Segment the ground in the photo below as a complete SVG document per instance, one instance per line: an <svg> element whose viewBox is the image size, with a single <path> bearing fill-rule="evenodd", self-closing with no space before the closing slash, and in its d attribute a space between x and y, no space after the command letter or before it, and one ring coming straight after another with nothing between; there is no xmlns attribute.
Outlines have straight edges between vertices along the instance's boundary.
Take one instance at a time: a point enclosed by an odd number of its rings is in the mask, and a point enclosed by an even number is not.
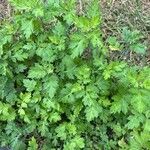
<svg viewBox="0 0 150 150"><path fill-rule="evenodd" d="M6 0L0 0L0 21L9 16L10 14L10 7L7 2Z"/></svg>

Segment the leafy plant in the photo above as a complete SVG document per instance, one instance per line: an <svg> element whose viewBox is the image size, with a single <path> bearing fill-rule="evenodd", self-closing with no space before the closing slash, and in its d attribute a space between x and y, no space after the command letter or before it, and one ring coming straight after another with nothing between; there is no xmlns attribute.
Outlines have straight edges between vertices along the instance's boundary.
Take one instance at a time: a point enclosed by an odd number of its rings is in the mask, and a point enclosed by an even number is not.
<svg viewBox="0 0 150 150"><path fill-rule="evenodd" d="M137 30L132 31L127 28L123 28L122 33L122 37L124 41L129 47L130 50L135 52L139 54L145 54L145 52L147 48L145 44L140 41L143 39L143 38L139 31Z"/></svg>
<svg viewBox="0 0 150 150"><path fill-rule="evenodd" d="M110 50L114 51L118 51L122 50L122 46L121 45L118 41L116 37L110 36L112 37L109 37L107 41L109 45Z"/></svg>
<svg viewBox="0 0 150 150"><path fill-rule="evenodd" d="M23 149L34 150L39 149L43 150L56 149L72 150L85 149L104 149L108 150L115 149L150 149L150 131L149 127L150 121L150 105L149 101L150 87L150 68L146 65L143 69L138 66L129 66L127 63L118 61L108 61L108 51L102 38L101 25L101 15L99 11L99 0L93 0L86 6L84 15L79 15L76 9L76 0L67 1L63 0L59 1L49 0L45 2L37 0L30 0L26 1L20 0L10 0L14 10L13 19L8 22L4 22L3 26L0 27L0 106L0 142L3 147L9 145L12 149L17 150ZM111 45L119 46L114 37L109 41ZM132 41L131 39L126 41L136 44L137 40Z"/></svg>

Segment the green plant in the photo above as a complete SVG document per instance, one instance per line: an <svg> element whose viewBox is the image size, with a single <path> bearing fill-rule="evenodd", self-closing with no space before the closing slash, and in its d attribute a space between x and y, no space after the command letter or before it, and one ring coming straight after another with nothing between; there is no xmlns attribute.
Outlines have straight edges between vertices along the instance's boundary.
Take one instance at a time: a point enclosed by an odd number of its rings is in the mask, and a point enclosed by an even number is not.
<svg viewBox="0 0 150 150"><path fill-rule="evenodd" d="M15 10L12 20L1 26L0 35L0 101L0 141L2 146L9 145L13 150L27 149L32 150L40 149L44 150L55 149L73 150L82 149L104 149L108 150L113 149L131 150L138 149L150 149L150 105L149 101L150 87L150 68L146 66L143 68L136 66L131 67L124 62L115 61L110 63L107 56L108 51L102 39L102 33L100 28L101 22L101 17L98 0L93 0L86 6L84 15L80 16L76 10L76 0L70 0L69 3L64 0L60 1L48 0L44 2L37 0L30 0L26 1L20 0L10 0Z"/></svg>
<svg viewBox="0 0 150 150"><path fill-rule="evenodd" d="M126 27L124 28L123 28L122 32L122 36L123 40L127 45L129 49L130 50L135 52L139 54L145 54L145 52L147 48L145 44L140 41L144 38L143 37L138 30L130 31L132 30L130 30Z"/></svg>
<svg viewBox="0 0 150 150"><path fill-rule="evenodd" d="M118 51L122 50L122 45L118 42L116 37L111 36L111 37L108 38L107 41L109 45L109 49L113 51Z"/></svg>

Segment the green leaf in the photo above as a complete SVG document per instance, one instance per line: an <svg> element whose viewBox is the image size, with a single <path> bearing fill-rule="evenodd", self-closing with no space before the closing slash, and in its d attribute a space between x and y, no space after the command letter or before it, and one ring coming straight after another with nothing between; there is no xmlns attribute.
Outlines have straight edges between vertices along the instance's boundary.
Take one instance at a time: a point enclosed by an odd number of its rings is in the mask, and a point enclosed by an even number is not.
<svg viewBox="0 0 150 150"><path fill-rule="evenodd" d="M81 30L85 31L85 32L90 30L91 29L90 22L90 21L87 17L81 16L79 18L78 16L75 20L75 23L78 28L81 28Z"/></svg>
<svg viewBox="0 0 150 150"><path fill-rule="evenodd" d="M0 74L2 75L6 75L7 70L7 66L8 64L6 62L0 61Z"/></svg>
<svg viewBox="0 0 150 150"><path fill-rule="evenodd" d="M0 120L3 121L10 121L14 120L16 116L15 112L12 108L11 105L0 102Z"/></svg>
<svg viewBox="0 0 150 150"><path fill-rule="evenodd" d="M84 149L85 144L84 143L84 139L79 136L77 136L74 138L74 142L75 141L77 146L82 149L83 147Z"/></svg>
<svg viewBox="0 0 150 150"><path fill-rule="evenodd" d="M30 37L33 32L34 29L33 20L23 20L22 23L21 30L22 30L24 34L27 39Z"/></svg>
<svg viewBox="0 0 150 150"><path fill-rule="evenodd" d="M129 98L127 96L123 95L115 95L117 96L113 96L114 102L111 103L111 105L110 109L111 113L120 113L122 111L125 115L127 113L129 108L128 107L128 100Z"/></svg>
<svg viewBox="0 0 150 150"><path fill-rule="evenodd" d="M137 110L139 113L143 113L146 109L146 104L143 96L139 93L136 94L138 95L133 96L131 103L132 101L132 105L136 111Z"/></svg>
<svg viewBox="0 0 150 150"><path fill-rule="evenodd" d="M58 126L55 130L56 134L57 132L57 137L59 137L63 140L65 140L67 136L66 131L66 124L62 124Z"/></svg>
<svg viewBox="0 0 150 150"><path fill-rule="evenodd" d="M110 37L106 40L108 41L110 50L114 51L118 51L121 50L121 46L116 37Z"/></svg>
<svg viewBox="0 0 150 150"><path fill-rule="evenodd" d="M89 5L87 7L87 14L88 18L93 19L96 17L100 17L99 18L101 17L101 13L100 9L101 9L99 4L99 0L91 0L90 2L89 0ZM99 20L99 25L101 23Z"/></svg>
<svg viewBox="0 0 150 150"><path fill-rule="evenodd" d="M87 42L84 36L80 35L78 35L74 34L76 35L71 36L71 41L69 47L71 51L71 57L74 58L75 58L82 55L83 52L87 45Z"/></svg>
<svg viewBox="0 0 150 150"><path fill-rule="evenodd" d="M43 17L44 15L44 11L42 6L39 6L33 10L33 15L34 13L35 17Z"/></svg>
<svg viewBox="0 0 150 150"><path fill-rule="evenodd" d="M33 91L36 85L36 81L34 80L24 79L23 81L25 88L26 86L27 91L31 92L32 91Z"/></svg>
<svg viewBox="0 0 150 150"><path fill-rule="evenodd" d="M31 93L23 93L25 94L21 93L20 92L20 97L21 101L26 102L24 103L29 103L31 100Z"/></svg>
<svg viewBox="0 0 150 150"><path fill-rule="evenodd" d="M64 150L74 150L78 148L82 149L82 147L83 149L85 144L84 143L84 139L79 136L76 136L68 142L66 144L64 147Z"/></svg>
<svg viewBox="0 0 150 150"><path fill-rule="evenodd" d="M122 62L114 61L110 63L108 64L110 65L107 65L103 73L104 79L106 80L110 78L111 76L115 76L119 75L120 72L123 72L123 68L125 68L126 64L127 63Z"/></svg>
<svg viewBox="0 0 150 150"><path fill-rule="evenodd" d="M95 100L95 98L94 100L88 92L85 97L84 95L84 97L83 100L82 100L85 106L90 106L88 107L92 106Z"/></svg>
<svg viewBox="0 0 150 150"><path fill-rule="evenodd" d="M35 138L33 136L29 142L29 145L28 150L37 150L38 149L38 145Z"/></svg>
<svg viewBox="0 0 150 150"><path fill-rule="evenodd" d="M86 118L88 122L92 121L93 119L98 117L99 114L102 110L102 108L97 105L92 105L94 106L86 107L85 111L86 115Z"/></svg>
<svg viewBox="0 0 150 150"><path fill-rule="evenodd" d="M43 47L39 47L36 51L36 54L41 57L43 61L53 62L55 58L54 51L51 46L52 45L44 44L40 46L44 46Z"/></svg>
<svg viewBox="0 0 150 150"><path fill-rule="evenodd" d="M133 44L138 42L142 37L140 34L141 33L137 30L130 31L132 30L130 30L126 27L124 27L122 31L122 37L124 41L128 44Z"/></svg>
<svg viewBox="0 0 150 150"><path fill-rule="evenodd" d="M17 69L16 67L16 71L17 73L24 72L25 69L27 69L26 65L22 64L18 64Z"/></svg>
<svg viewBox="0 0 150 150"><path fill-rule="evenodd" d="M19 116L24 116L25 114L24 108L23 110L22 108L18 110L18 113L21 115Z"/></svg>
<svg viewBox="0 0 150 150"><path fill-rule="evenodd" d="M146 62L140 65L128 64L123 61L124 57L121 53L122 58L115 61L117 52L112 52L115 58L110 57L109 53L109 49L118 51L124 48L143 55L146 50L145 42L139 31L127 29L129 28L124 29L122 35L116 37L112 36L107 39L103 31L100 7L100 0L26 0L10 0L13 11L11 17L1 22L0 29L0 145L4 146L8 145L11 150L53 150L57 149L64 150L95 149L114 150L146 150L150 149L150 97L150 68Z"/></svg>
<svg viewBox="0 0 150 150"><path fill-rule="evenodd" d="M76 124L70 124L72 123L68 124L67 125L67 129L69 133L70 134L75 135L77 133L77 129L75 125Z"/></svg>
<svg viewBox="0 0 150 150"><path fill-rule="evenodd" d="M18 137L18 140L16 136L16 139L14 140L14 144L13 142L11 149L12 148L16 150L22 150L20 149L25 150L26 146L26 144L22 141L20 141Z"/></svg>
<svg viewBox="0 0 150 150"><path fill-rule="evenodd" d="M57 76L53 75L49 77L44 80L44 82L43 87L45 91L49 96L51 98L53 98L55 94L58 87L58 80Z"/></svg>
<svg viewBox="0 0 150 150"><path fill-rule="evenodd" d="M143 122L144 119L143 116L135 115L130 115L128 118L129 122L125 125L129 128L127 129L131 129L138 128L139 127L141 122Z"/></svg>
<svg viewBox="0 0 150 150"><path fill-rule="evenodd" d="M28 75L29 78L33 79L36 78L34 79L39 79L45 77L46 73L46 71L42 65L36 63L35 66L30 68Z"/></svg>
<svg viewBox="0 0 150 150"><path fill-rule="evenodd" d="M130 49L135 52L139 54L145 54L146 50L147 47L143 44L139 43L135 44L134 44L130 46Z"/></svg>
<svg viewBox="0 0 150 150"><path fill-rule="evenodd" d="M55 112L54 113L50 113L49 121L52 122L56 122L62 119L61 118L61 117L59 113Z"/></svg>
<svg viewBox="0 0 150 150"><path fill-rule="evenodd" d="M150 144L149 140L150 138L150 134L147 132L140 132L140 133L135 131L135 132L132 133L132 136L130 142L130 149L133 150L150 149L148 148L150 148Z"/></svg>
<svg viewBox="0 0 150 150"><path fill-rule="evenodd" d="M13 57L17 60L19 61L23 61L28 58L28 53L24 52L22 51L24 50L18 50L20 51L16 51Z"/></svg>
<svg viewBox="0 0 150 150"><path fill-rule="evenodd" d="M70 56L66 55L67 56L63 57L62 62L60 66L62 73L61 75L63 75L63 73L66 74L67 77L71 79L74 79L74 77L76 73L76 65L73 60Z"/></svg>
<svg viewBox="0 0 150 150"><path fill-rule="evenodd" d="M144 125L144 131L149 132L150 132L150 119L147 119Z"/></svg>
<svg viewBox="0 0 150 150"><path fill-rule="evenodd" d="M75 45L71 45L72 55L71 54L72 58L74 58L80 56L81 56L81 55L83 52L85 47L84 44L84 40L82 40L77 44Z"/></svg>
<svg viewBox="0 0 150 150"><path fill-rule="evenodd" d="M111 108L110 109L111 113L118 113L116 112L120 113L121 111L122 105L121 107L121 103L118 99L117 101L112 102Z"/></svg>

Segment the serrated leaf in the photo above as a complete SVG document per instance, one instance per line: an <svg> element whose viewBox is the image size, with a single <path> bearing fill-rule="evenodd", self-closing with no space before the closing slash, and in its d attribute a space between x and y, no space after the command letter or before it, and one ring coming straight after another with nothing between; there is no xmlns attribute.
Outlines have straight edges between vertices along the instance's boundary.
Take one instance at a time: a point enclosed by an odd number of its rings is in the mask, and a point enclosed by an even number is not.
<svg viewBox="0 0 150 150"><path fill-rule="evenodd" d="M84 143L84 139L79 136L76 136L74 140L75 140L76 144L80 149L84 148L85 144Z"/></svg>
<svg viewBox="0 0 150 150"><path fill-rule="evenodd" d="M90 96L89 94L86 94L86 96L84 96L83 100L82 100L85 106L93 106L91 105L95 102L94 101Z"/></svg>
<svg viewBox="0 0 150 150"><path fill-rule="evenodd" d="M75 19L75 23L77 27L82 29L84 31L89 31L91 29L90 26L90 19L86 18L88 17L81 16L76 18Z"/></svg>
<svg viewBox="0 0 150 150"><path fill-rule="evenodd" d="M56 122L62 119L61 118L61 117L59 113L55 112L54 113L50 113L49 121L52 122Z"/></svg>
<svg viewBox="0 0 150 150"><path fill-rule="evenodd" d="M21 93L20 94L20 98L23 102L27 103L30 102L31 98L31 93L23 93L25 94Z"/></svg>
<svg viewBox="0 0 150 150"><path fill-rule="evenodd" d="M137 95L133 96L131 103L132 101L132 105L134 108L136 110L140 113L144 112L146 108L146 104L143 96L139 93Z"/></svg>
<svg viewBox="0 0 150 150"><path fill-rule="evenodd" d="M16 51L13 57L17 60L19 61L23 61L28 58L28 54L24 52L22 51L24 50L18 50L20 51Z"/></svg>
<svg viewBox="0 0 150 150"><path fill-rule="evenodd" d="M30 68L29 72L28 73L28 77L32 79L35 79L33 78L38 79L42 78L46 75L46 71L43 66L39 64L35 64L35 66Z"/></svg>
<svg viewBox="0 0 150 150"><path fill-rule="evenodd" d="M74 34L76 35L73 35L72 34L70 43L69 47L71 51L71 57L74 58L75 58L82 55L83 52L87 45L87 43L86 38L82 35Z"/></svg>
<svg viewBox="0 0 150 150"><path fill-rule="evenodd" d="M134 115L130 115L128 118L129 122L125 125L129 128L127 129L133 129L139 127L141 122L143 122L143 118L144 120L143 116Z"/></svg>
<svg viewBox="0 0 150 150"><path fill-rule="evenodd" d="M56 134L57 132L57 137L59 137L63 140L65 140L67 135L66 132L66 124L62 124L58 126L55 130Z"/></svg>
<svg viewBox="0 0 150 150"><path fill-rule="evenodd" d="M36 85L36 81L34 80L24 79L23 81L25 88L26 86L27 91L31 92L32 91L33 91Z"/></svg>
<svg viewBox="0 0 150 150"><path fill-rule="evenodd" d="M38 149L38 145L35 138L33 136L29 142L29 146L27 150L37 150Z"/></svg>
<svg viewBox="0 0 150 150"><path fill-rule="evenodd" d="M71 57L74 58L80 56L81 56L81 55L83 52L85 47L84 44L84 40L82 40L80 41L74 45L71 46L72 53Z"/></svg>
<svg viewBox="0 0 150 150"><path fill-rule="evenodd" d="M16 70L17 73L23 72L27 67L26 65L22 64L18 64Z"/></svg>
<svg viewBox="0 0 150 150"><path fill-rule="evenodd" d="M34 13L35 17L43 17L44 15L44 11L42 7L43 6L38 6L37 8L33 10L33 15Z"/></svg>
<svg viewBox="0 0 150 150"><path fill-rule="evenodd" d="M30 37L33 32L34 29L33 20L23 20L22 23L21 30L22 30L24 34L27 39Z"/></svg>
<svg viewBox="0 0 150 150"><path fill-rule="evenodd" d="M0 102L0 120L3 121L10 121L14 120L16 116L15 112L12 108L11 105L4 103Z"/></svg>
<svg viewBox="0 0 150 150"><path fill-rule="evenodd" d="M132 44L138 42L141 38L140 32L136 30L130 31L132 30L130 30L126 27L124 27L122 31L122 37L124 41L128 44Z"/></svg>
<svg viewBox="0 0 150 150"><path fill-rule="evenodd" d="M111 108L110 107L111 113L118 113L116 112L120 113L121 111L121 106L122 108L121 103L121 102L117 100L118 101L113 102Z"/></svg>
<svg viewBox="0 0 150 150"><path fill-rule="evenodd" d="M84 148L85 143L84 145L84 139L79 136L76 136L68 142L66 144L64 147L64 150L74 150L80 148L80 149Z"/></svg>
<svg viewBox="0 0 150 150"><path fill-rule="evenodd" d="M64 72L67 76L68 78L73 79L74 79L74 77L76 73L76 66L73 60L70 56L66 55L62 60L62 62L60 66L60 67L63 73Z"/></svg>
<svg viewBox="0 0 150 150"><path fill-rule="evenodd" d="M51 46L52 45L46 45L48 44L44 45L43 43L43 47L39 47L36 51L36 54L41 57L43 61L53 62L55 58L54 51Z"/></svg>
<svg viewBox="0 0 150 150"><path fill-rule="evenodd" d="M93 119L98 117L99 113L102 111L101 107L94 105L89 107L86 107L85 111L86 115L86 118L88 122L92 121Z"/></svg>
<svg viewBox="0 0 150 150"><path fill-rule="evenodd" d="M75 125L70 123L71 124L67 124L67 129L70 134L75 135L77 133L77 129Z"/></svg>
<svg viewBox="0 0 150 150"><path fill-rule="evenodd" d="M57 76L53 75L49 77L44 80L44 82L43 87L45 91L49 96L51 98L53 98L56 92L58 85L58 80Z"/></svg>
<svg viewBox="0 0 150 150"><path fill-rule="evenodd" d="M108 65L107 66L104 71L103 74L105 80L109 79L111 76L115 76L119 75L119 71L120 73L123 69L124 67L125 69L126 63L122 62L114 61L112 62Z"/></svg>
<svg viewBox="0 0 150 150"><path fill-rule="evenodd" d="M118 113L123 112L125 115L128 111L128 100L126 96L125 95L121 96L123 95L117 95L113 97L114 101L114 102L111 103L111 105L110 109L111 113Z"/></svg>

